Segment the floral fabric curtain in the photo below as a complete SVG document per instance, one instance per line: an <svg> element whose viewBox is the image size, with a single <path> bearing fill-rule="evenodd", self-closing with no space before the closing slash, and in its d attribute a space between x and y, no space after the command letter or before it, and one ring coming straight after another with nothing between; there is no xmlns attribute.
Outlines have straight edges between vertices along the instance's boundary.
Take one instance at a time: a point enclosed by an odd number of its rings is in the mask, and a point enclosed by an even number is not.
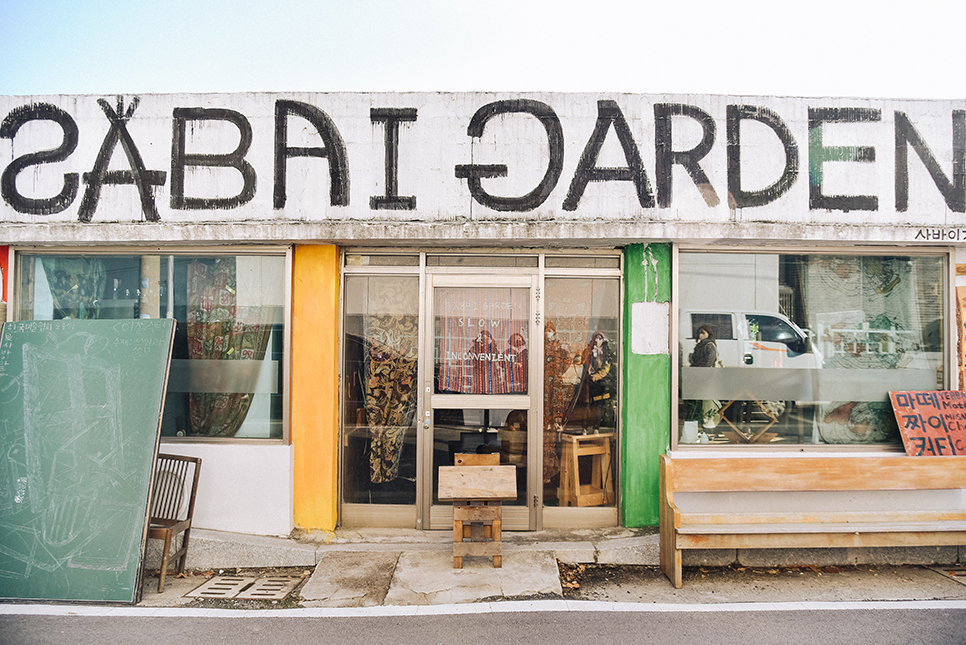
<svg viewBox="0 0 966 645"><path fill-rule="evenodd" d="M369 459L370 467L370 480L374 483L383 483L395 480L399 475L399 468L406 435L411 428L415 410L414 392L417 374L417 316L384 314L366 318L366 352L364 357L366 380L364 388L366 417L371 436Z"/></svg>
<svg viewBox="0 0 966 645"><path fill-rule="evenodd" d="M264 360L271 329L270 322L263 320L263 307L252 306L241 308L237 305L236 263L234 257L222 257L210 262L192 261L188 267L187 292L187 329L189 358L209 360ZM235 435L247 416L254 394L230 392L191 393L189 400L191 423L195 436L230 437Z"/></svg>

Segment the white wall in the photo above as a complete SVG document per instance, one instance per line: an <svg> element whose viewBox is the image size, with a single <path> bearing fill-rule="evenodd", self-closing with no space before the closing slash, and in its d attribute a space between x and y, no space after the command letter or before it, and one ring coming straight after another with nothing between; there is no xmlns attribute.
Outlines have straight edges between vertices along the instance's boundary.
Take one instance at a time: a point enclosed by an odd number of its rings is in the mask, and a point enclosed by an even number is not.
<svg viewBox="0 0 966 645"><path fill-rule="evenodd" d="M686 239L805 240L846 244L861 241L963 244L966 231L914 150L897 160L895 140L900 114L912 124L948 179L954 172L954 112L965 109L963 101L582 93L423 93L157 94L114 96L0 96L0 117L25 118L14 136L0 138L0 171L36 152L57 149L64 140L64 128L31 109L40 103L55 106L80 130L77 147L61 161L29 165L15 175L17 191L26 199L52 199L72 177L78 189L68 205L53 212L22 212L0 201L0 229L9 243L51 242L262 241L312 238L341 241L440 239L455 242L504 238L570 240ZM252 198L229 206L172 207L172 142L176 113L193 108L229 110L251 127L251 141L243 160L255 175ZM275 107L279 101L294 101L326 113L345 144L349 203L332 206L329 193L330 159L293 157L287 162L285 206L274 208ZM137 188L132 184L104 184L88 224L77 225L87 185L82 178L93 171L118 101L131 116L123 124L149 171L159 223L146 227ZM473 116L497 104L512 105L534 101L551 110L563 139L557 151L561 171L544 201L506 211L485 206L470 196L469 179L458 177L457 167L468 165L506 165L506 175L478 180L491 196L519 198L534 190L550 167L548 131L535 115L512 110L488 120L480 137L466 134ZM592 150L596 124L607 123L595 168L629 166L612 120L615 110L626 125L655 199L660 173L672 179L665 206L643 205L630 181L590 181L571 210L565 208L584 150ZM659 142L655 108L679 103L706 115L710 145L706 155L694 160L708 179L699 188L681 164L658 168L658 150L689 151L702 141L702 124L691 115L670 117L671 142ZM397 195L417 198L413 210L374 209L369 199L386 194L386 125L372 120L371 108L416 110L416 118L398 123ZM729 187L728 106L774 115L794 145L786 151L774 129L751 117L740 120L740 165L736 166L741 191L769 194L762 204L735 201ZM198 165L185 163L184 197L194 199L231 199L243 194L240 168ZM240 128L226 119L187 119L185 151L191 157L229 154L239 146ZM324 147L314 127L303 118L291 115L286 122L288 147ZM810 150L810 115L837 109L862 109L876 117L820 118L821 149ZM824 198L855 196L876 200L874 208L810 201L810 166ZM786 192L773 191L786 167L786 154L796 157L794 178ZM129 173L130 164L119 144L110 152L110 168ZM897 204L895 187L898 176L908 181L908 205Z"/></svg>
<svg viewBox="0 0 966 645"><path fill-rule="evenodd" d="M161 443L160 453L202 457L202 467L193 525L198 528L270 536L288 536L294 528L293 509L293 482L294 446L279 444L216 444L190 443L169 444Z"/></svg>

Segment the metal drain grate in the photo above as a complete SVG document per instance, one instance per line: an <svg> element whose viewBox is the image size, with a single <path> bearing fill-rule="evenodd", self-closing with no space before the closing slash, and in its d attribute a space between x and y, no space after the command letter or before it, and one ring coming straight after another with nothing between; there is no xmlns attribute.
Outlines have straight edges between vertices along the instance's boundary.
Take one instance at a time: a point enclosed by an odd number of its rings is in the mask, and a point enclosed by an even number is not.
<svg viewBox="0 0 966 645"><path fill-rule="evenodd" d="M217 576L207 581L194 590L186 594L184 597L216 599L237 599L280 600L285 598L299 583L303 578L299 576L272 576L259 578L234 576Z"/></svg>
<svg viewBox="0 0 966 645"><path fill-rule="evenodd" d="M253 585L238 594L235 598L242 599L280 600L285 598L298 584L303 578L299 576L276 576L257 579Z"/></svg>
<svg viewBox="0 0 966 645"><path fill-rule="evenodd" d="M207 581L193 591L189 592L185 597L202 598L210 598L227 599L234 598L236 595L256 581L255 577L221 576L217 576Z"/></svg>
<svg viewBox="0 0 966 645"><path fill-rule="evenodd" d="M932 566L931 569L945 576L962 584L966 585L966 567L958 566L949 566L945 567L939 566Z"/></svg>

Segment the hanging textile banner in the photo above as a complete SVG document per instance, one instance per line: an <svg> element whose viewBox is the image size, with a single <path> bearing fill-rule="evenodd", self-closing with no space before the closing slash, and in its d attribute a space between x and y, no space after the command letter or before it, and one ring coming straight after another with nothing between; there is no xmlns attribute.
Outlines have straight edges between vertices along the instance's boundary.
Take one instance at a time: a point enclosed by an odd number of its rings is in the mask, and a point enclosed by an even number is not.
<svg viewBox="0 0 966 645"><path fill-rule="evenodd" d="M441 392L471 394L521 394L527 392L529 290L525 289L493 288L441 288L436 290L436 359L438 371L437 389Z"/></svg>

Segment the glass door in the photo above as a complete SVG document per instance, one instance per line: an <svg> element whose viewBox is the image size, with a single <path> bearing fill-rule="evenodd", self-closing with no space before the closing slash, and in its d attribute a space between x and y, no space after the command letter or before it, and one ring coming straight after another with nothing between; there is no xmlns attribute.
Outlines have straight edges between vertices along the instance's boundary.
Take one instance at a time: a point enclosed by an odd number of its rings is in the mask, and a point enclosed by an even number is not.
<svg viewBox="0 0 966 645"><path fill-rule="evenodd" d="M456 453L498 453L502 464L517 468L517 500L504 503L503 528L510 530L539 529L540 480L539 465L539 434L527 431L540 425L539 415L535 415L533 384L537 377L531 356L539 356L541 338L535 332L535 276L495 276L439 274L427 276L427 333L424 344L425 365L432 367L423 373L424 406L419 415L425 440L421 463L425 465L421 478L427 488L422 507L423 518L428 517L431 530L452 528L452 506L438 501L438 467L453 465Z"/></svg>

